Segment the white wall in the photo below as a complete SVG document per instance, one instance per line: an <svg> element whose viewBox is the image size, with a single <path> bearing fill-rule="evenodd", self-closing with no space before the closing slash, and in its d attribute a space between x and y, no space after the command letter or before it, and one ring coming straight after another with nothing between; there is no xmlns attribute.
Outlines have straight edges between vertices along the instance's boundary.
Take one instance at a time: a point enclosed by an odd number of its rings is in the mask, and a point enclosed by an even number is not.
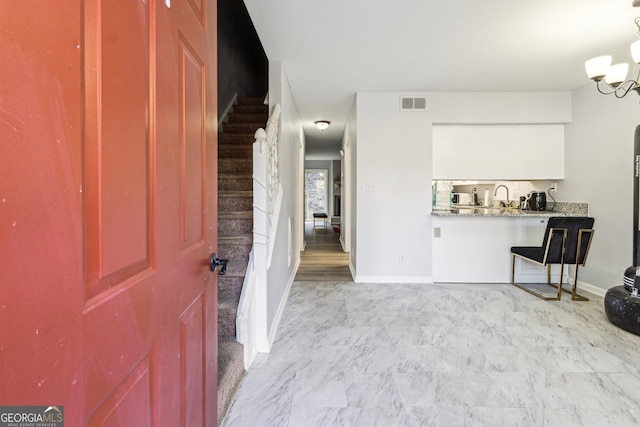
<svg viewBox="0 0 640 427"><path fill-rule="evenodd" d="M573 122L566 127L565 153L566 157L565 180L559 183L558 196L560 200L588 202L590 215L595 218L595 234L586 268L580 268L580 281L604 290L622 284L624 269L632 264L633 202L633 143L635 127L640 124L640 98L632 92L622 99L618 99L611 95L605 96L597 92L592 83L572 92Z"/></svg>
<svg viewBox="0 0 640 427"><path fill-rule="evenodd" d="M356 199L357 210L355 224L357 231L355 238L356 282L431 282L431 224L430 219L431 175L431 124L425 112L399 112L399 95L395 93L357 93L357 104Z"/></svg>
<svg viewBox="0 0 640 427"><path fill-rule="evenodd" d="M434 124L508 124L563 123L571 121L571 92L537 93L379 93L362 92L357 94L355 107L352 112L356 117L356 135L344 132L351 145L349 152L355 159L355 166L351 172L354 182L351 199L355 201L351 249L352 265L356 281L417 282L432 282L431 190L432 172L431 160L432 146L432 129ZM400 96L415 97L427 96L427 112L400 112L399 105ZM506 162L520 159L505 159Z"/></svg>
<svg viewBox="0 0 640 427"><path fill-rule="evenodd" d="M270 107L280 102L281 107L281 123L279 131L278 143L279 167L280 179L283 189L283 200L277 227L272 261L267 276L267 329L270 340L272 340L299 263L304 223L300 211L303 201L301 195L301 179L304 167L301 152L304 146L304 137L299 115L282 62L275 61L270 63L269 80L269 99ZM289 234L289 220L293 220L292 235Z"/></svg>
<svg viewBox="0 0 640 427"><path fill-rule="evenodd" d="M350 253L349 267L354 277L356 265L354 241L356 241L356 229L355 224L357 209L355 198L357 194L356 158L357 136L357 101L355 96L352 108L347 119L345 129L342 140L342 150L343 154L342 163L343 173L342 192L342 213L341 220L342 224L341 231L343 250Z"/></svg>

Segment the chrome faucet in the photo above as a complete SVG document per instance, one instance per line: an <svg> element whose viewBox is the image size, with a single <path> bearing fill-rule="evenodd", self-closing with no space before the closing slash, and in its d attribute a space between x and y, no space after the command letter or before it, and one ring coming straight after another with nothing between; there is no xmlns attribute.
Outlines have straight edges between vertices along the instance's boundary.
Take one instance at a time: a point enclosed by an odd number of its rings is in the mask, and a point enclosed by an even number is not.
<svg viewBox="0 0 640 427"><path fill-rule="evenodd" d="M504 187L506 191L506 207L509 207L510 205L509 196L509 192L508 187L507 187L504 185L497 185L494 192L494 196L498 195L497 194L497 190L501 187ZM503 202L500 203L503 204Z"/></svg>

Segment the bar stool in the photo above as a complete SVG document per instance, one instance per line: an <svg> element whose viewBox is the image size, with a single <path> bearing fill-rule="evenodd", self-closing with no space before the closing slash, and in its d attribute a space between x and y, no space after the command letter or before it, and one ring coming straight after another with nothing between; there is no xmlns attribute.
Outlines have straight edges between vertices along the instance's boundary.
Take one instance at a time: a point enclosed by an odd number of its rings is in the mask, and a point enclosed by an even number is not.
<svg viewBox="0 0 640 427"><path fill-rule="evenodd" d="M512 266L511 283L516 286L544 300L560 300L563 289L562 277L565 264L574 264L573 286L571 291L572 300L589 301L586 297L579 295L576 291L579 266L585 266L594 231L593 227L594 219L590 217L551 217L548 222L543 241L541 247L531 247L517 246L511 248L512 258ZM549 297L535 290L537 284L515 283L515 257L547 267L547 285L556 287L556 295ZM551 284L551 264L560 264L559 276L557 285Z"/></svg>

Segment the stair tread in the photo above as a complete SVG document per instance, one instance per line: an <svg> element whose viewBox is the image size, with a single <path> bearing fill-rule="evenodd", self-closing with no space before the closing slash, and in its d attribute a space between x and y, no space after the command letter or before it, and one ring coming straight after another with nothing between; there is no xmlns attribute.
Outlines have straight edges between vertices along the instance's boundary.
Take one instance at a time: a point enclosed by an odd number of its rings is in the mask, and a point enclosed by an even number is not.
<svg viewBox="0 0 640 427"><path fill-rule="evenodd" d="M262 122L266 123L268 117L266 113L256 113L241 111L239 112L232 112L228 114L227 118L229 121L225 123L252 122Z"/></svg>
<svg viewBox="0 0 640 427"><path fill-rule="evenodd" d="M222 277L244 277L246 273L246 267L247 261L235 261L231 259L227 267L227 271L225 276L219 276ZM241 263L243 265L237 265Z"/></svg>
<svg viewBox="0 0 640 427"><path fill-rule="evenodd" d="M218 152L233 151L235 150L240 151L245 151L250 150L253 155L253 144L256 140L252 139L251 140L239 142L229 143L218 143ZM252 156L250 157L252 160ZM245 159L246 160L250 158Z"/></svg>
<svg viewBox="0 0 640 427"><path fill-rule="evenodd" d="M218 376L217 380L218 386L218 407L217 420L219 425L221 425L235 394L237 389L245 374L244 365L244 352L243 345L237 342L234 336L218 336Z"/></svg>
<svg viewBox="0 0 640 427"><path fill-rule="evenodd" d="M221 161L229 163L252 163L254 159L250 158L220 158L219 161Z"/></svg>
<svg viewBox="0 0 640 427"><path fill-rule="evenodd" d="M219 191L218 196L221 197L252 197L254 192L249 190L245 191L240 190L238 191Z"/></svg>
<svg viewBox="0 0 640 427"><path fill-rule="evenodd" d="M243 355L243 345L236 341L235 337L230 337L220 336L218 339L218 354L220 361L224 362L228 362L233 360L235 354ZM228 366L228 363L222 363L220 367L224 367ZM219 374L224 371L224 369L219 369Z"/></svg>
<svg viewBox="0 0 640 427"><path fill-rule="evenodd" d="M252 243L253 238L253 234L235 234L233 235L220 235L218 238L218 244L223 244L244 243Z"/></svg>
<svg viewBox="0 0 640 427"><path fill-rule="evenodd" d="M230 134L223 131L218 133L218 136L223 138L224 139L228 138L229 139L238 139L241 137L249 137L253 138L255 136L255 132L235 132L231 134Z"/></svg>
<svg viewBox="0 0 640 427"><path fill-rule="evenodd" d="M218 305L219 313L223 309L236 309L238 305L239 301L239 295L234 294L225 292L218 295Z"/></svg>
<svg viewBox="0 0 640 427"><path fill-rule="evenodd" d="M218 143L219 148L224 148L243 147L252 146L256 141L254 135L246 135L236 134L237 138L230 138L232 137L224 138L219 138Z"/></svg>
<svg viewBox="0 0 640 427"><path fill-rule="evenodd" d="M252 219L253 217L253 212L252 210L250 211L246 211L224 212L219 212L218 214L218 218L221 219L231 219L235 218L242 219Z"/></svg>
<svg viewBox="0 0 640 427"><path fill-rule="evenodd" d="M258 129L266 127L266 123L262 122L257 122L254 121L250 122L227 122L222 125L223 129L222 133L237 133L233 130L240 128L238 133L250 133L250 129L255 128L254 134ZM231 129L231 131L228 130Z"/></svg>
<svg viewBox="0 0 640 427"><path fill-rule="evenodd" d="M259 105L263 105L267 106L264 102L265 98L264 97L254 96L241 96L237 98L237 104L242 105L252 104Z"/></svg>
<svg viewBox="0 0 640 427"><path fill-rule="evenodd" d="M253 121L241 122L228 122L223 125L226 126L231 125L232 127L236 125L255 126L257 126L256 130L261 127L263 127L267 124L260 121L251 120Z"/></svg>
<svg viewBox="0 0 640 427"><path fill-rule="evenodd" d="M219 173L218 176L221 177L227 178L231 177L250 178L254 177L252 173Z"/></svg>

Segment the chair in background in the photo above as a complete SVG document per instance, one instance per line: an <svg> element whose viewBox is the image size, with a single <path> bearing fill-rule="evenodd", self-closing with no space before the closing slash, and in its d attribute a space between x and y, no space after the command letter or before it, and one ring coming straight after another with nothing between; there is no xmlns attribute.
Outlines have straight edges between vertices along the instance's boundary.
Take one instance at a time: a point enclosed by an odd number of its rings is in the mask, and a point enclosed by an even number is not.
<svg viewBox="0 0 640 427"><path fill-rule="evenodd" d="M551 217L548 222L543 241L540 247L523 246L511 247L512 265L511 283L516 286L545 300L560 300L563 289L562 281L565 265L574 264L573 284L571 292L572 300L589 301L586 297L579 295L576 291L579 266L585 266L594 231L593 227L594 219L590 217ZM516 257L528 262L535 263L547 267L547 286L557 287L555 296L546 296L535 289L541 284L515 283L515 261ZM551 283L551 264L560 264L559 276L557 285Z"/></svg>
<svg viewBox="0 0 640 427"><path fill-rule="evenodd" d="M327 224L328 216L326 213L322 212L320 213L313 213L313 220L314 230L319 229L327 229ZM318 220L322 226L322 227L316 225Z"/></svg>

